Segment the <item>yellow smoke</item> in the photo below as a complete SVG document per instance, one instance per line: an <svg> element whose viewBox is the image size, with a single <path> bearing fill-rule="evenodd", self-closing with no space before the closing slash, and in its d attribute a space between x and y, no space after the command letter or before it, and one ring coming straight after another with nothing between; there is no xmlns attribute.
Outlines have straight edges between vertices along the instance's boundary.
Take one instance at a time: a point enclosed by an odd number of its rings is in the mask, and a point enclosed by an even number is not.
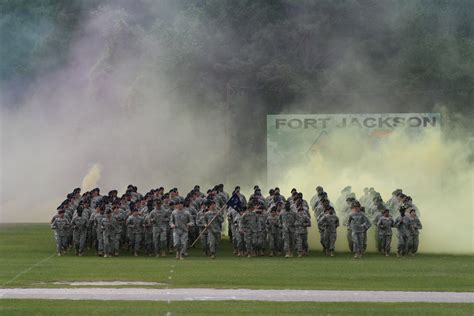
<svg viewBox="0 0 474 316"><path fill-rule="evenodd" d="M338 198L343 187L350 185L359 198L364 187L373 187L382 194L384 201L391 197L391 192L397 188L402 188L404 193L411 196L415 205L420 209L423 228L420 235L420 251L434 253L473 253L473 192L474 170L468 158L469 152L462 140L456 141L445 141L437 131L427 132L424 138L414 139L402 132L395 132L387 136L375 149L367 142L367 138L354 130L339 130L328 136L326 148L320 152L314 153L307 163L297 166L284 175L281 182L287 185L283 188L287 193L293 186L305 193L308 201L314 193L316 185L322 185L333 203ZM337 249L348 251L345 226L338 229ZM319 245L317 230L313 227L310 237L312 245ZM372 228L369 232L369 248L374 249L374 234ZM392 250L396 248L396 235L394 230Z"/></svg>
<svg viewBox="0 0 474 316"><path fill-rule="evenodd" d="M82 191L89 191L97 187L98 181L100 180L101 176L101 168L99 164L95 163L94 163L89 170L87 174L83 177L81 188L82 186Z"/></svg>

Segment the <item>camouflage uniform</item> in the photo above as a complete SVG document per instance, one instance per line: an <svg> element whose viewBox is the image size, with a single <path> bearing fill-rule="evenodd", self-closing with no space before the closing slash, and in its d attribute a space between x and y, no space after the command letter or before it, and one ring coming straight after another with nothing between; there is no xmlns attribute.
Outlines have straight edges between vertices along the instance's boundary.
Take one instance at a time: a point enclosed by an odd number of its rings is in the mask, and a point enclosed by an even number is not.
<svg viewBox="0 0 474 316"><path fill-rule="evenodd" d="M418 217L410 217L410 237L408 250L410 254L414 254L417 253L418 249L419 241L419 230L423 228L421 222Z"/></svg>
<svg viewBox="0 0 474 316"><path fill-rule="evenodd" d="M281 231L280 220L278 214L273 215L273 213L272 213L267 217L266 222L266 227L268 239L268 244L271 256L275 255L278 252L280 252L281 240Z"/></svg>
<svg viewBox="0 0 474 316"><path fill-rule="evenodd" d="M76 252L76 254L82 255L84 251L86 243L87 232L88 228L88 219L84 216L84 212L81 217L76 215L72 220L71 225L73 229L73 241Z"/></svg>
<svg viewBox="0 0 474 316"><path fill-rule="evenodd" d="M101 224L102 220L106 216L102 213L95 213L94 219L94 224L96 240L97 240L96 245L97 252L99 255L103 255L104 249L103 229Z"/></svg>
<svg viewBox="0 0 474 316"><path fill-rule="evenodd" d="M217 248L220 241L222 228L222 224L224 220L223 211L220 212L215 209L214 210L210 210L204 214L204 221L208 227L207 229L208 233L208 247L211 257L214 257L217 251Z"/></svg>
<svg viewBox="0 0 474 316"><path fill-rule="evenodd" d="M265 212L264 213L262 209L257 209L255 213L256 213L256 219L257 223L256 236L255 252L260 255L263 255L265 248L266 237L267 233L266 228L266 222L267 216Z"/></svg>
<svg viewBox="0 0 474 316"><path fill-rule="evenodd" d="M350 214L348 218L348 227L350 227L352 233L353 249L357 257L359 257L363 254L364 248L364 233L370 228L371 224L366 215L362 212L355 212Z"/></svg>
<svg viewBox="0 0 474 316"><path fill-rule="evenodd" d="M170 225L173 230L173 238L174 246L176 249L178 258L182 259L185 254L186 254L188 237L188 231L189 227L194 225L194 223L191 214L183 209L175 209L171 214L170 221Z"/></svg>
<svg viewBox="0 0 474 316"><path fill-rule="evenodd" d="M116 228L117 224L113 216L108 217L107 215L106 217L101 220L101 225L103 233L104 251L104 257L109 257L113 255L114 253L116 230Z"/></svg>
<svg viewBox="0 0 474 316"><path fill-rule="evenodd" d="M311 226L311 222L310 218L305 210L301 209L296 213L294 225L295 227L295 232L296 248L298 252L298 256L306 255L306 252L308 248L308 235L307 228Z"/></svg>
<svg viewBox="0 0 474 316"><path fill-rule="evenodd" d="M55 230L56 234L56 241L57 251L58 255L62 255L66 251L68 234L69 232L69 222L65 217L61 218L62 217L56 217L51 225L51 228Z"/></svg>
<svg viewBox="0 0 474 316"><path fill-rule="evenodd" d="M130 244L134 252L135 257L137 255L140 248L140 246L142 238L144 222L144 218L140 216L130 215L127 220L126 223L127 227L129 231Z"/></svg>
<svg viewBox="0 0 474 316"><path fill-rule="evenodd" d="M406 255L408 252L408 248L410 236L410 219L406 216L401 216L401 215L396 218L394 226L397 228L397 236L398 240L397 253L398 256Z"/></svg>
<svg viewBox="0 0 474 316"><path fill-rule="evenodd" d="M337 227L339 227L339 218L335 215L337 214L331 214L327 213L321 218L319 222L322 227L324 232L324 236L323 240L325 245L324 248L332 255L335 249L335 244L337 236Z"/></svg>
<svg viewBox="0 0 474 316"><path fill-rule="evenodd" d="M155 253L157 256L161 253L162 257L166 255L167 238L169 223L170 214L164 207L160 207L152 210L149 216L150 217L150 221L153 226L153 241Z"/></svg>
<svg viewBox="0 0 474 316"><path fill-rule="evenodd" d="M206 226L205 215L207 211L207 208L201 208L201 209L198 213L196 219L196 224L199 228L200 236L200 240L203 254L208 255L209 255L208 240L208 230L204 230Z"/></svg>
<svg viewBox="0 0 474 316"><path fill-rule="evenodd" d="M394 227L394 221L392 217L390 216L387 217L383 216L378 219L377 225L377 231L380 242L380 246L381 252L382 250L385 255L389 255L391 249L392 231L392 227Z"/></svg>
<svg viewBox="0 0 474 316"><path fill-rule="evenodd" d="M255 212L251 209L247 209L240 218L239 229L244 235L244 240L246 251L248 256L254 255L256 241L257 223L257 217Z"/></svg>
<svg viewBox="0 0 474 316"><path fill-rule="evenodd" d="M282 227L282 231L284 246L284 250L286 254L286 258L292 256L294 250L295 244L295 227L296 213L289 209L286 208L281 211L279 216L280 220L280 226Z"/></svg>

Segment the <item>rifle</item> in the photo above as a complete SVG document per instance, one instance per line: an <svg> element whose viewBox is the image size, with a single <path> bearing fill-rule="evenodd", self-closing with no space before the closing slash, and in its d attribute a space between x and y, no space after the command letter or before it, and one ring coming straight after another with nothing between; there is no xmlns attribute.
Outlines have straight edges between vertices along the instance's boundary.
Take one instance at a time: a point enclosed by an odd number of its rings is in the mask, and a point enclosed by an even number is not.
<svg viewBox="0 0 474 316"><path fill-rule="evenodd" d="M227 206L227 203L221 207L221 208L211 220L205 227L194 241L191 245L192 248L195 244L201 237L204 233L209 227L212 223L218 216Z"/></svg>

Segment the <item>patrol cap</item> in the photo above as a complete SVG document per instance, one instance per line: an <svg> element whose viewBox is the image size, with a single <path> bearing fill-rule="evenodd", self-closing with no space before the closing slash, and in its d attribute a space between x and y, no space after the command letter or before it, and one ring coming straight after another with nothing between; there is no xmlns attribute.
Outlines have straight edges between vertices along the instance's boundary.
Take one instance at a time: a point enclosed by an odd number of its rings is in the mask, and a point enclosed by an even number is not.
<svg viewBox="0 0 474 316"><path fill-rule="evenodd" d="M386 207L383 211L383 213L387 213L388 212L389 214L390 210L387 208Z"/></svg>
<svg viewBox="0 0 474 316"><path fill-rule="evenodd" d="M393 195L399 195L397 194L402 193L402 189L397 189L393 191L392 194Z"/></svg>
<svg viewBox="0 0 474 316"><path fill-rule="evenodd" d="M236 186L234 190L237 191L235 190L240 190L240 186Z"/></svg>
<svg viewBox="0 0 474 316"><path fill-rule="evenodd" d="M254 185L254 188L252 189L256 190L260 188L259 187L258 185Z"/></svg>
<svg viewBox="0 0 474 316"><path fill-rule="evenodd" d="M82 190L79 188L75 188L73 191L73 193L78 193Z"/></svg>
<svg viewBox="0 0 474 316"><path fill-rule="evenodd" d="M169 202L169 206L174 206L175 204L174 200L170 200Z"/></svg>
<svg viewBox="0 0 474 316"><path fill-rule="evenodd" d="M360 202L356 200L354 200L353 202L352 200L351 207L352 208L360 208L361 206Z"/></svg>
<svg viewBox="0 0 474 316"><path fill-rule="evenodd" d="M317 186L316 189L317 192L323 191L323 187L321 186Z"/></svg>
<svg viewBox="0 0 474 316"><path fill-rule="evenodd" d="M58 210L58 214L66 213L65 212L65 210L61 208L61 209Z"/></svg>
<svg viewBox="0 0 474 316"><path fill-rule="evenodd" d="M174 202L175 205L182 204L184 204L184 199L180 198L176 198Z"/></svg>

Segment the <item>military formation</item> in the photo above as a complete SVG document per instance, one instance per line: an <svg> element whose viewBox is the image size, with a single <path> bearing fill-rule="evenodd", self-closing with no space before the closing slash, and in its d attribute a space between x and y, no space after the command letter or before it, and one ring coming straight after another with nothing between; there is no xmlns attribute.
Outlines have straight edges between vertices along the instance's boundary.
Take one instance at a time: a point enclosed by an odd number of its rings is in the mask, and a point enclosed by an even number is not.
<svg viewBox="0 0 474 316"><path fill-rule="evenodd" d="M418 249L419 233L422 227L419 217L419 210L413 203L411 198L398 189L393 192L391 198L384 202L380 194L372 188L365 188L364 193L358 200L349 186L343 189L339 197L333 205L322 187L318 186L309 204L296 189L292 189L288 198L282 195L279 188L270 189L268 196L264 196L258 185L254 186L253 193L247 199L238 185L230 195L224 189L224 185L219 184L203 193L198 184L183 198L176 187L166 192L164 188L153 189L142 196L135 185L129 185L125 193L120 198L116 189L103 196L99 188L82 193L80 188L74 189L60 206L51 221L51 226L54 231L58 256L64 255L69 250L82 257L88 249L94 249L97 255L107 258L128 251L135 256L142 255L165 257L170 254L176 254L176 259L183 260L188 254L188 248L200 245L203 255L216 259L223 230L227 226L229 239L232 245L234 255L241 257L269 256L300 257L307 256L309 251L308 232L312 225L313 214L323 252L326 256L334 256L338 230L341 224L347 228L346 234L349 249L357 260L367 251L367 232L373 225L375 232L375 243L378 252L386 256L390 255L393 229L398 237L397 256L415 255Z"/></svg>

